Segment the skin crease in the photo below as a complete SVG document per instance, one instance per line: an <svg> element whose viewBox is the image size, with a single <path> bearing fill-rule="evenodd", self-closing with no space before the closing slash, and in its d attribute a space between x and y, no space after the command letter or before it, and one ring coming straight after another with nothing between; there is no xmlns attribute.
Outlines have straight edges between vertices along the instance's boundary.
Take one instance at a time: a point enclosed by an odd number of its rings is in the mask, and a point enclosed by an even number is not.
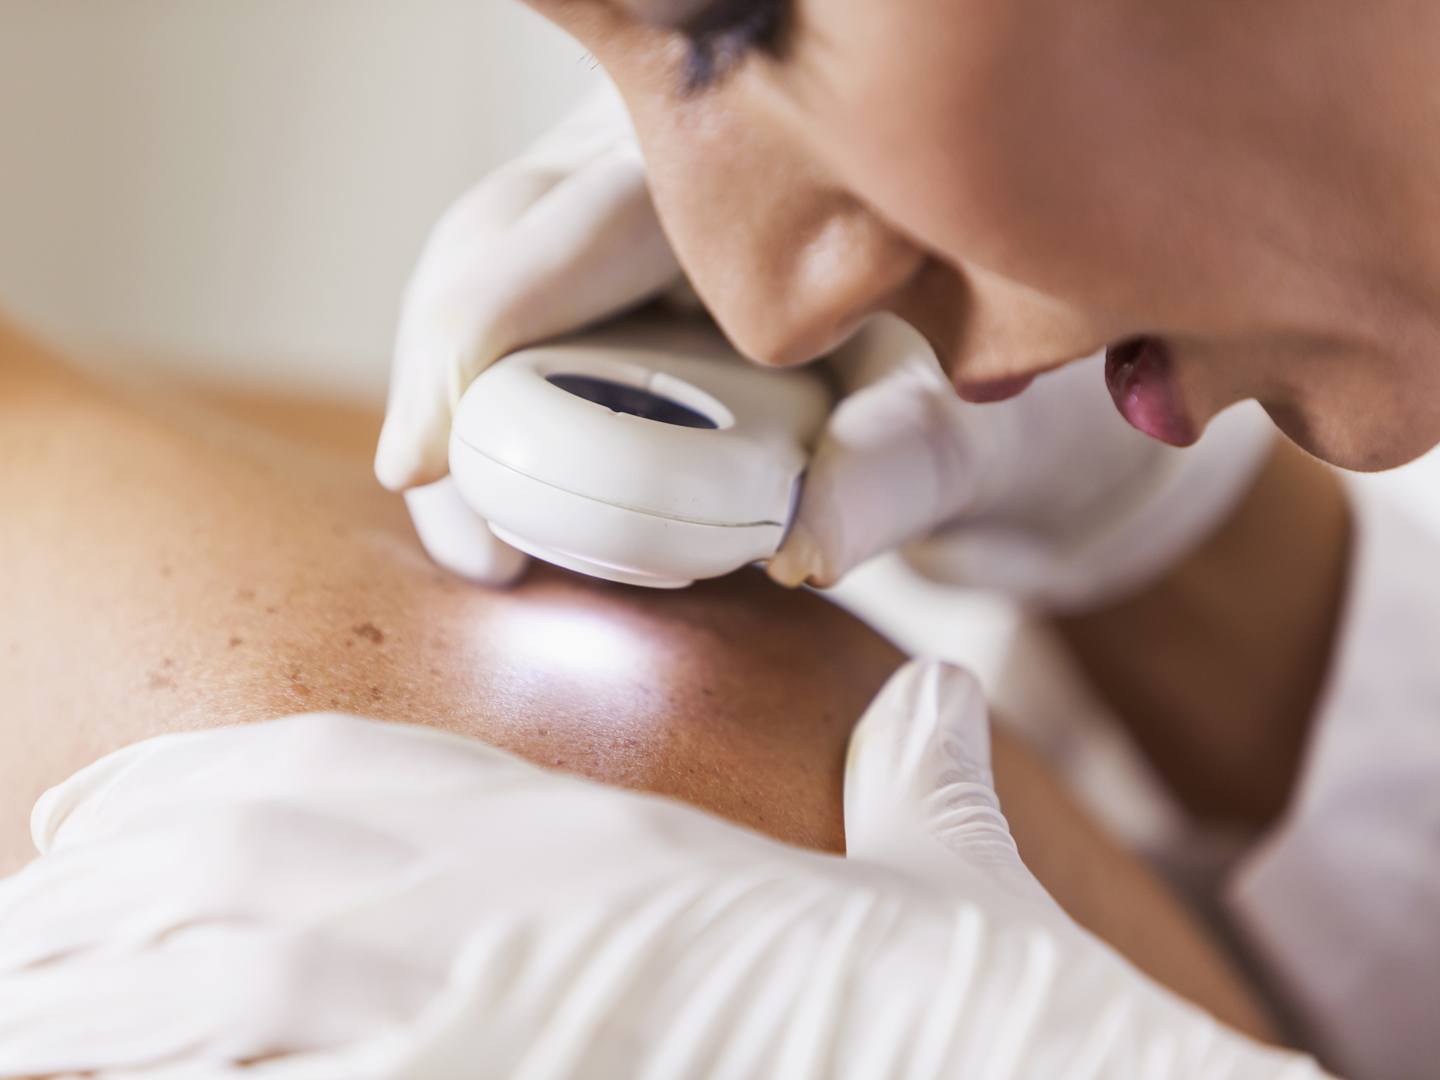
<svg viewBox="0 0 1440 1080"><path fill-rule="evenodd" d="M31 858L25 816L38 793L104 754L151 736L325 709L449 730L502 747L544 766L680 799L786 842L832 852L842 850L841 781L849 729L902 656L871 630L815 595L780 589L753 571L672 593L615 586L539 566L512 592L475 589L434 567L421 551L400 498L380 490L369 467L380 416L321 402L199 392L151 382L132 388L132 404L64 370L48 354L0 325L0 606L0 682L6 692L0 730L0 874ZM1271 1020L1225 956L1137 859L1108 840L1025 747L997 729L993 747L997 789L1026 864L1069 912L1149 973L1243 1031L1273 1040Z"/></svg>
<svg viewBox="0 0 1440 1080"><path fill-rule="evenodd" d="M593 51L621 88L636 122L662 220L697 290L742 351L769 363L794 363L828 349L871 310L895 310L927 334L960 388L1046 370L1130 337L1156 335L1170 348L1177 402L1195 432L1228 403L1255 396L1294 440L1320 458L1353 469L1400 465L1440 441L1440 126L1436 97L1440 9L1417 0L1160 4L1123 0L1077 6L1060 0L796 0L778 57L751 53L717 87L686 92L683 37L658 21L675 13L668 0L529 0Z"/></svg>

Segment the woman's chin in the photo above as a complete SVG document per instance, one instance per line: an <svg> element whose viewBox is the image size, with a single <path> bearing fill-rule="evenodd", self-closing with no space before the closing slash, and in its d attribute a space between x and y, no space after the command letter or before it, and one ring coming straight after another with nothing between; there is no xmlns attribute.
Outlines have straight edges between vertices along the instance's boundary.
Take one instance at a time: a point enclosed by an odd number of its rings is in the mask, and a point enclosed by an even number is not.
<svg viewBox="0 0 1440 1080"><path fill-rule="evenodd" d="M1384 471L1409 464L1440 444L1440 423L1428 425L1416 422L1416 418L1394 416L1357 420L1349 413L1336 412L1344 418L1337 424L1325 416L1314 416L1293 402L1261 402L1264 408L1279 429L1296 445L1318 459L1343 470L1363 473Z"/></svg>

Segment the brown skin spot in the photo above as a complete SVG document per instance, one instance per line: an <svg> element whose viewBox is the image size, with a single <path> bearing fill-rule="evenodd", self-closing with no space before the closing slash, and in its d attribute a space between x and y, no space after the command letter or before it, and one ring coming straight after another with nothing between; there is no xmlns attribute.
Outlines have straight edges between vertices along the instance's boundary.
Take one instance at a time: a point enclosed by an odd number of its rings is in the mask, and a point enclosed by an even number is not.
<svg viewBox="0 0 1440 1080"><path fill-rule="evenodd" d="M371 623L367 622L353 628L353 632L358 636L366 639L377 645L383 644L385 638L383 632Z"/></svg>
<svg viewBox="0 0 1440 1080"><path fill-rule="evenodd" d="M155 673L151 673L148 678L148 688L153 691L164 689L172 688L174 684L172 678Z"/></svg>
<svg viewBox="0 0 1440 1080"><path fill-rule="evenodd" d="M160 571L161 576L167 578L172 576L173 568L167 565L162 567Z"/></svg>
<svg viewBox="0 0 1440 1080"><path fill-rule="evenodd" d="M236 599L241 602L251 602L255 600L256 596L256 591L252 588L240 588L236 594Z"/></svg>
<svg viewBox="0 0 1440 1080"><path fill-rule="evenodd" d="M244 644L243 639L236 637L231 637L228 643L228 647L233 649Z"/></svg>
<svg viewBox="0 0 1440 1080"><path fill-rule="evenodd" d="M370 686L370 693L371 699L377 701L382 699L383 693L380 687L376 686Z"/></svg>

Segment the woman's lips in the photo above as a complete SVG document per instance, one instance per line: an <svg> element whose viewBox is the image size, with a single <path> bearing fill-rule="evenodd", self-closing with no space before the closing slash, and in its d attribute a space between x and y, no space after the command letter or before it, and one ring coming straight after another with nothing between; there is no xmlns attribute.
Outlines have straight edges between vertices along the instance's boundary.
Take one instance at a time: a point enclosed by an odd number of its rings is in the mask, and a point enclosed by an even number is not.
<svg viewBox="0 0 1440 1080"><path fill-rule="evenodd" d="M1147 337L1127 341L1109 348L1106 355L1106 380L1109 391L1119 411L1132 426L1151 437L1176 447L1190 446L1198 439L1198 432L1180 408L1178 390L1173 376L1171 354L1164 342L1157 338Z"/></svg>
<svg viewBox="0 0 1440 1080"><path fill-rule="evenodd" d="M982 404L1002 401L1017 396L1030 386L1036 376L1030 375L1023 375L984 382L961 383L957 388L957 392L961 399L969 403Z"/></svg>

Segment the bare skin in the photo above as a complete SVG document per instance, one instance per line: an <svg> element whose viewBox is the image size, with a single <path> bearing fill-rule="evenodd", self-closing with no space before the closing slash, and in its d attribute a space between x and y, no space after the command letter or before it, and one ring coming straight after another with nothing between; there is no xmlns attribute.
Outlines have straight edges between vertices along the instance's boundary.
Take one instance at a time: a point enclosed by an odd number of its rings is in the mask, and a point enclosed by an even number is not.
<svg viewBox="0 0 1440 1080"><path fill-rule="evenodd" d="M835 852L843 848L840 791L845 747L853 722L902 657L878 636L818 597L778 589L753 572L672 594L605 585L541 567L508 594L474 589L434 568L419 549L400 500L375 486L368 463L380 416L322 404L146 390L143 409L66 371L46 352L0 326L0 611L0 682L7 690L0 722L0 868L13 871L30 857L24 817L37 793L103 754L147 737L322 709L445 728L604 782L670 795L794 844ZM1067 910L1157 978L1239 1028L1267 1039L1274 1027L1224 955L1141 864L1106 840L1030 753L996 732L996 783L1024 859Z"/></svg>
<svg viewBox="0 0 1440 1080"><path fill-rule="evenodd" d="M1256 828L1271 824L1287 804L1330 663L1345 587L1349 545L1349 509L1337 477L1293 446L1281 443L1238 511L1202 549L1145 593L1099 611L1056 621L1065 639L1097 688L1126 723L1171 788L1197 817Z"/></svg>

